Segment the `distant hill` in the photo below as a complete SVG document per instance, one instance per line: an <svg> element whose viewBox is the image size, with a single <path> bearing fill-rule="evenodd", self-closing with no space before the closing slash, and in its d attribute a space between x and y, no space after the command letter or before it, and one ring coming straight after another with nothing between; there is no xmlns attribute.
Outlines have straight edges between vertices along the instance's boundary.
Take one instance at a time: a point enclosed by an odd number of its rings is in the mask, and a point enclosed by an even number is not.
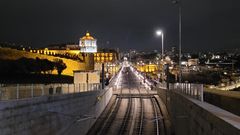
<svg viewBox="0 0 240 135"><path fill-rule="evenodd" d="M55 59L62 59L63 61L67 66L67 67L63 72L62 74L64 75L73 76L73 70L83 70L85 66L85 64L78 61L73 60L64 58L57 57L45 55L41 54L33 53L28 52L14 49L6 48L0 48L0 59L15 60L16 60L23 57L36 59L36 57L40 58L41 59L47 59L51 61L53 61ZM54 69L53 74L57 74L57 71L55 70Z"/></svg>

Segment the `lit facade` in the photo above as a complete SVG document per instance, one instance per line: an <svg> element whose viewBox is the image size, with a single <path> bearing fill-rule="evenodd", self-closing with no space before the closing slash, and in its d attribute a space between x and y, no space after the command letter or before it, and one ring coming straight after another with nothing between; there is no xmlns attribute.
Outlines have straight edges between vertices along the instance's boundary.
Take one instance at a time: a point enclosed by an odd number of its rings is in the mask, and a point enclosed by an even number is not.
<svg viewBox="0 0 240 135"><path fill-rule="evenodd" d="M148 64L146 65L138 65L137 68L139 71L144 72L156 72L158 70L157 65L153 64Z"/></svg>
<svg viewBox="0 0 240 135"><path fill-rule="evenodd" d="M87 32L85 36L81 38L80 39L79 44L80 48L80 52L83 53L93 53L97 52L97 40L93 38L90 34L90 33Z"/></svg>
<svg viewBox="0 0 240 135"><path fill-rule="evenodd" d="M44 55L62 56L67 58L71 58L75 59L78 58L83 61L87 63L92 62L90 63L98 62L96 63L112 62L116 62L118 59L118 53L115 51L103 51L97 52L97 40L91 36L90 35L89 33L85 33L87 34L81 38L80 37L79 45L67 45L63 48L59 49L50 49L48 48L36 50L31 50L29 51L33 53L46 54ZM56 46L56 48L60 48L58 47Z"/></svg>
<svg viewBox="0 0 240 135"><path fill-rule="evenodd" d="M99 63L106 62L115 62L118 58L117 57L117 53L113 52L96 52L98 53L94 53L94 61L97 62L101 62Z"/></svg>

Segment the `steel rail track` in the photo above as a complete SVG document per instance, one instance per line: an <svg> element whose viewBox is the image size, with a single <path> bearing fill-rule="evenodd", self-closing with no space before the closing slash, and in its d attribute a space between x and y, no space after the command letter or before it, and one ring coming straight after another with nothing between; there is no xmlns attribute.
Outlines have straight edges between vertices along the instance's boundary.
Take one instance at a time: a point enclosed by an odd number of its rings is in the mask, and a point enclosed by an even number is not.
<svg viewBox="0 0 240 135"><path fill-rule="evenodd" d="M123 121L120 128L119 134L121 135L125 133L127 129L129 123L128 123L130 119L131 115L132 105L132 98L133 97L129 96L127 109L123 119ZM130 81L129 75L128 73L128 77L127 81L128 79L127 83L128 81L128 87L129 93L131 96L130 84L129 79Z"/></svg>
<svg viewBox="0 0 240 135"><path fill-rule="evenodd" d="M166 128L164 123L163 114L161 108L157 102L156 98L154 96L150 95L148 89L147 92L150 96L153 107L155 118L156 130L156 134L158 135L160 134L160 130L158 130L162 128L160 126L163 125L162 127L163 128L162 131L163 134L166 134Z"/></svg>
<svg viewBox="0 0 240 135"><path fill-rule="evenodd" d="M124 98L127 98L127 107L119 129L118 130L117 134L121 135L126 134L132 134L134 133L140 135L144 134L144 119L145 115L144 108L144 99L146 98L150 100L151 100L151 104L153 109L154 124L155 126L154 127L157 135L162 134L166 134L166 128L164 123L163 114L160 106L155 96L148 91L150 90L143 89L147 91L143 93L141 91L141 87L137 86L137 90L139 94L139 96L135 96L138 94L134 93L131 94L131 89L132 87L136 87L136 84L137 80L134 75L130 73L126 67L125 71L126 70L128 74L124 74L126 79L121 83L125 84L120 86L120 92L117 97L115 102L108 116L103 124L103 125L98 135L103 135L108 134L109 129L116 118L120 107L122 103ZM140 99L139 110L134 107L136 102L134 102L135 97ZM129 93L123 93L123 89L128 90L129 90ZM138 110L139 113L136 115L135 110L132 110L134 109ZM135 122L136 126L135 127L133 122ZM135 120L136 116L139 118ZM130 85L131 81L133 84ZM136 127L135 129L133 128Z"/></svg>
<svg viewBox="0 0 240 135"><path fill-rule="evenodd" d="M141 93L139 87L138 88L138 89L140 97L140 104L141 108L140 106L141 111L140 118L140 123L138 129L139 129L138 134L140 135L144 134L143 133L142 134L143 128L144 114L144 107L143 100L141 96Z"/></svg>
<svg viewBox="0 0 240 135"><path fill-rule="evenodd" d="M98 133L98 135L105 135L108 131L108 130L116 116L117 113L120 107L120 105L122 101L122 100L121 96L117 98L113 107L111 110L111 111L104 123L101 129ZM120 96L122 93L122 86L120 89L120 94L121 92Z"/></svg>
<svg viewBox="0 0 240 135"><path fill-rule="evenodd" d="M156 130L156 134L159 135L160 134L159 129L159 122L158 118L159 118L156 105L156 102L153 101L155 100L154 97L149 94L149 92L150 91L146 90L147 92L150 96L150 99L152 104L155 117Z"/></svg>

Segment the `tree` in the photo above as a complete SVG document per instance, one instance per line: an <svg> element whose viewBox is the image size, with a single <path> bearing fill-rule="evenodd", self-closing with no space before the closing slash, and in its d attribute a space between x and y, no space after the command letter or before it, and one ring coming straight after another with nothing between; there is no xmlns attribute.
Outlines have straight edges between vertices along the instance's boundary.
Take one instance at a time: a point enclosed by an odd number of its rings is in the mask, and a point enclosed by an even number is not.
<svg viewBox="0 0 240 135"><path fill-rule="evenodd" d="M54 71L54 63L46 59L41 59L43 60L40 60L41 71L45 74L48 72L50 72L51 73L53 69Z"/></svg>
<svg viewBox="0 0 240 135"><path fill-rule="evenodd" d="M59 59L55 59L54 61L55 63L55 67L58 73L58 75L61 75L62 71L67 68L66 64L62 61L64 60Z"/></svg>

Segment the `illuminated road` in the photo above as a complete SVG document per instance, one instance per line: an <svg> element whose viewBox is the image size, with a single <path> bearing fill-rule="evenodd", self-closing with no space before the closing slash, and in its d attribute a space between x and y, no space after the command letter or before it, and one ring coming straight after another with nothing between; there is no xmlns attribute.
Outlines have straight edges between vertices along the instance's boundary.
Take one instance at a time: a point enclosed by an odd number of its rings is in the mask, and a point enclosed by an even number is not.
<svg viewBox="0 0 240 135"><path fill-rule="evenodd" d="M126 66L128 67L123 67L119 74L119 75L115 84L114 90L115 98L112 102L112 104L107 111L105 109L105 114L102 116L100 116L100 120L98 120L93 129L90 129L89 135L96 135L94 134L102 135L106 135L125 134L129 135L136 134L142 134L151 135L158 134L163 135L167 133L165 128L163 116L161 108L158 102L156 92L145 88L145 85L143 84L141 79L134 70L133 68Z"/></svg>

